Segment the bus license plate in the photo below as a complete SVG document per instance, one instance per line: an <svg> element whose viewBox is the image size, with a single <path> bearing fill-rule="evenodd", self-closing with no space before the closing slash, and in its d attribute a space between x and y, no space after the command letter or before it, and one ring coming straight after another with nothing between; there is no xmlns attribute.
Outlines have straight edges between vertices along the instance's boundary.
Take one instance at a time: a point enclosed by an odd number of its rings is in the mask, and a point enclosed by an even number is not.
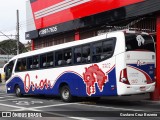
<svg viewBox="0 0 160 120"><path fill-rule="evenodd" d="M140 87L140 91L146 91L146 87L144 86L142 87Z"/></svg>

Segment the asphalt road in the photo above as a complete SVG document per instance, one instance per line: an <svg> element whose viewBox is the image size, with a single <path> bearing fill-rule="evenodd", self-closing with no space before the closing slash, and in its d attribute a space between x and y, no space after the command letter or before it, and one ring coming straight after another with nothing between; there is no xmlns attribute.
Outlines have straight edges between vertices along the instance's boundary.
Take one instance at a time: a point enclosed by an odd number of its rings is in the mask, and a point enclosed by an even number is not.
<svg viewBox="0 0 160 120"><path fill-rule="evenodd" d="M0 91L0 120L11 120L9 119L16 120L21 120L22 118L28 120L36 120L34 119L41 120L45 120L43 119L52 120L85 120L129 120L127 119L134 120L148 120L146 119L153 120L159 120L160 118L160 101L154 102L149 100L149 94L131 96L113 97L106 97L96 102L91 100L79 99L78 101L71 103L65 103L61 101L59 97L51 96L28 96L28 95L20 98L16 97L14 94L6 94L4 89L4 91ZM34 117L38 117L39 118L34 118Z"/></svg>

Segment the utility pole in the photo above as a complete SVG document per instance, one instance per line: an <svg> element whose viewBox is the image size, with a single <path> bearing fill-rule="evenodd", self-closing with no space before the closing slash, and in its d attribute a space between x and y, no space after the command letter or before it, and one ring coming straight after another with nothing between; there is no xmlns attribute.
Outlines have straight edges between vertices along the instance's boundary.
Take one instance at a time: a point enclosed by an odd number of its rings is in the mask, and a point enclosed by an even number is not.
<svg viewBox="0 0 160 120"><path fill-rule="evenodd" d="M17 10L17 30L16 28L17 32L17 33L16 37L18 38L16 38L17 40L17 56L19 53L19 10Z"/></svg>

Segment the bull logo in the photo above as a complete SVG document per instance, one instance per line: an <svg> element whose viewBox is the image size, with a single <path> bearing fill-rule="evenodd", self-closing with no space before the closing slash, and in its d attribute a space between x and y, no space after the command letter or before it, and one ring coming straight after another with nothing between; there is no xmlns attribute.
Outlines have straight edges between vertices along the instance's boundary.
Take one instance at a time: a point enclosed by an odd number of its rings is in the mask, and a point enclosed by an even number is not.
<svg viewBox="0 0 160 120"><path fill-rule="evenodd" d="M138 42L138 46L144 45L145 41L145 39L140 35L139 34L136 38Z"/></svg>
<svg viewBox="0 0 160 120"><path fill-rule="evenodd" d="M104 85L107 81L108 83L108 76L105 76L105 73L101 70L97 64L95 64L87 68L85 68L85 73L83 73L83 80L86 85L86 91L89 96L91 96L91 95L96 93L96 89L95 86L97 82L98 89L100 90L101 93L103 90Z"/></svg>

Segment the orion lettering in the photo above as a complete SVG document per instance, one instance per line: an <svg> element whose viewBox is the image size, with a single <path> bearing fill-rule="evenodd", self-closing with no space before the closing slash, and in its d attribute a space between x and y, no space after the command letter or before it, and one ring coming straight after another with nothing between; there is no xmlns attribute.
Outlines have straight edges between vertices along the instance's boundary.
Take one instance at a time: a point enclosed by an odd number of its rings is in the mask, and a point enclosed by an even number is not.
<svg viewBox="0 0 160 120"><path fill-rule="evenodd" d="M52 86L50 80L44 79L45 80L41 79L39 83L38 85L38 83L34 83L32 80L31 82L30 75L28 74L25 75L24 84L24 89L26 93L28 93L31 87L33 92L35 89L40 90L38 89L43 90L45 87L46 90L54 87ZM38 76L36 75L35 77L37 82Z"/></svg>

